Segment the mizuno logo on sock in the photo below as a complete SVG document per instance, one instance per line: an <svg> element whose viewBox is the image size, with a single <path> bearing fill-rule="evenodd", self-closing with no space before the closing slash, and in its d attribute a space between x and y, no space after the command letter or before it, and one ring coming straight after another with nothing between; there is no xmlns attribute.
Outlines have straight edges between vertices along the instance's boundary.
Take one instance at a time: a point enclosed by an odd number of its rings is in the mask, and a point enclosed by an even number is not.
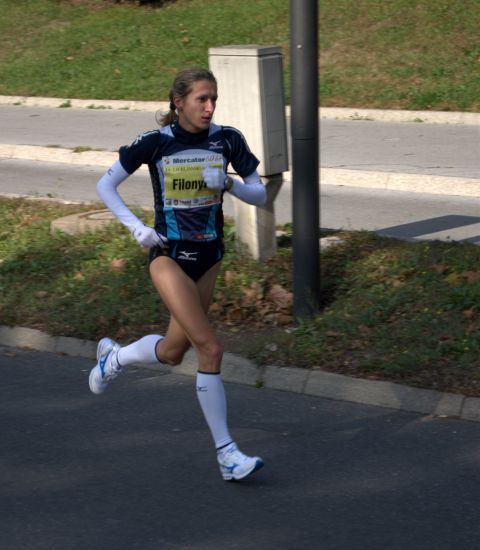
<svg viewBox="0 0 480 550"><path fill-rule="evenodd" d="M207 386L198 386L197 384L196 388L197 392L207 392Z"/></svg>

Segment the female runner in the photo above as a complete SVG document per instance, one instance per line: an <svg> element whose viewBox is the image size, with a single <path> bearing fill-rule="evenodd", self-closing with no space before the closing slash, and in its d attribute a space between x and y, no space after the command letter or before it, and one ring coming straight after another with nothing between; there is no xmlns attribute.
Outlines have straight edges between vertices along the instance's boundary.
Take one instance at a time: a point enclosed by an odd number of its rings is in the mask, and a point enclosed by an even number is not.
<svg viewBox="0 0 480 550"><path fill-rule="evenodd" d="M211 71L201 68L190 68L178 73L170 91L170 111L161 119L161 128L141 134L131 145L119 148L119 159L98 182L97 190L104 203L131 232L140 246L149 248L149 268L153 284L170 312L170 320L165 336L151 334L123 347L109 338L100 339L97 349L97 363L90 373L89 386L94 395L103 393L108 385L128 364L158 362L174 366L181 362L186 351L193 345L198 361L196 385L198 399L215 444L221 474L225 480L240 480L263 466L261 458L247 456L239 450L228 429L226 398L220 372L223 350L207 316L224 251L222 202L224 193L228 192L244 202L259 206L266 204L266 191L256 170L259 162L250 151L242 134L234 128L215 124L212 120L217 100L217 82ZM154 193L155 227L147 226L126 206L116 188L143 164L148 164ZM242 180L227 176L227 168L230 164Z"/></svg>

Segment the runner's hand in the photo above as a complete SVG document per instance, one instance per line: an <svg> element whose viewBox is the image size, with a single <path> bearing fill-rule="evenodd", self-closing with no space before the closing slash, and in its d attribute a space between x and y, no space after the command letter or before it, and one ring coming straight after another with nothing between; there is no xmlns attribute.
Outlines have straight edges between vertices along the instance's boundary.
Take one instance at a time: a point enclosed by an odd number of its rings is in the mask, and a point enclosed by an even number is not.
<svg viewBox="0 0 480 550"><path fill-rule="evenodd" d="M155 246L159 246L161 248L166 248L168 245L168 239L153 228L143 224L139 224L133 228L132 233L137 242L143 247L150 248Z"/></svg>
<svg viewBox="0 0 480 550"><path fill-rule="evenodd" d="M227 178L227 176L222 170L208 166L203 169L203 178L208 188L214 190L219 190L221 191L225 189L225 181Z"/></svg>

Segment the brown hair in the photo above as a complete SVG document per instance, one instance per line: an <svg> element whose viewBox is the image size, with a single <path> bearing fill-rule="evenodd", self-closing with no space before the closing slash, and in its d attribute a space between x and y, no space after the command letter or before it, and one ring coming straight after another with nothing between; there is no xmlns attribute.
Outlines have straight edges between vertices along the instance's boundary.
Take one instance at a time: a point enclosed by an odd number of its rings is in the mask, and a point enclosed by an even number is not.
<svg viewBox="0 0 480 550"><path fill-rule="evenodd" d="M192 90L194 82L202 80L207 80L217 86L217 82L215 77L211 71L207 69L199 67L192 67L194 68L185 69L179 72L175 78L169 93L169 99L170 103L168 112L164 114L157 112L156 119L160 126L167 126L174 122L178 117L174 101L175 97L185 98Z"/></svg>

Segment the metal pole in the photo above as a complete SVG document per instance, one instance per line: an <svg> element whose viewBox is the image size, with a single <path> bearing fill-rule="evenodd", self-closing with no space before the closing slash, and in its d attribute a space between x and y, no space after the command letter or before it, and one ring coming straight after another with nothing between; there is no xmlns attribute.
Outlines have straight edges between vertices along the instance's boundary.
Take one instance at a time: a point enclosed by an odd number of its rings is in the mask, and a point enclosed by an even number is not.
<svg viewBox="0 0 480 550"><path fill-rule="evenodd" d="M290 0L291 40L290 48L291 60L291 132L292 154L292 195L294 299L294 314L297 319L312 317L318 312L320 303L319 200L319 155L318 151L319 137L318 112L318 13L317 0Z"/></svg>

